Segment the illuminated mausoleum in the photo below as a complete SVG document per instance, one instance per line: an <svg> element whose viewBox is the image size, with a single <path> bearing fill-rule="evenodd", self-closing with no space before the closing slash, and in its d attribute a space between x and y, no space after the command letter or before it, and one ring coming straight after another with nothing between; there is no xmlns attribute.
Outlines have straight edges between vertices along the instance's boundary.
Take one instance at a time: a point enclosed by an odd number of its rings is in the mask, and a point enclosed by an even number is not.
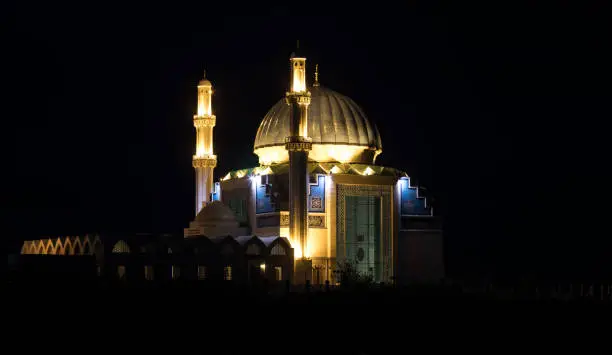
<svg viewBox="0 0 612 355"><path fill-rule="evenodd" d="M376 158L383 153L382 140L374 122L370 120L360 106L348 97L320 84L317 67L311 86L307 81L305 56L293 52L290 58L289 84L287 92L264 116L254 137L253 153L259 157L259 165L222 173L220 182L213 179L218 156L214 152L213 133L217 118L213 113L213 84L205 77L197 84L197 110L193 118L196 140L193 162L196 186L195 217L182 236L92 236L49 238L25 242L21 250L23 255L90 255L99 274L122 278L150 280L163 278L209 279L243 281L262 280L317 284L338 282L337 271L349 265L360 274L370 276L375 282L437 282L444 277L443 241L439 218L435 217L424 189L401 170L376 164ZM217 152L222 160L224 152Z"/></svg>

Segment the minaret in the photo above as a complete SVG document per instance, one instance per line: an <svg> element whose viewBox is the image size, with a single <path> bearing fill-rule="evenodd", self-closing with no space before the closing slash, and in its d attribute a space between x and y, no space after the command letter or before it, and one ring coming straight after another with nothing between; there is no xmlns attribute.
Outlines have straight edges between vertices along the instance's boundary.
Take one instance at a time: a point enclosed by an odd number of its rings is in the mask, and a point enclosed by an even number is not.
<svg viewBox="0 0 612 355"><path fill-rule="evenodd" d="M295 270L296 274L295 282L301 283L311 279L312 270L307 259L308 253L308 240L307 185L308 181L307 170L308 156L312 146L311 140L308 136L308 108L311 97L306 85L306 58L294 52L290 58L290 89L286 94L286 101L290 108L290 135L285 138L285 146L289 156L289 236L294 247L296 256Z"/></svg>
<svg viewBox="0 0 612 355"><path fill-rule="evenodd" d="M197 87L198 98L197 113L194 117L194 126L196 130L196 150L192 164L195 169L196 179L196 206L195 211L196 215L209 202L213 187L213 171L217 163L217 159L213 152L213 128L216 122L216 117L212 113L212 83L206 79L206 74L204 71L204 77L199 83Z"/></svg>

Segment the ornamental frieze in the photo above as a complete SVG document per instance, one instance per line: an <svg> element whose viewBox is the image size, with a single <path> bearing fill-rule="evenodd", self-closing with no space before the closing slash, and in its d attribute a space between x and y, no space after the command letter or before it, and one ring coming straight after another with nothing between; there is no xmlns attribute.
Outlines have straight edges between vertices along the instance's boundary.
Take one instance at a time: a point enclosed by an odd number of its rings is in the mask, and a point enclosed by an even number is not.
<svg viewBox="0 0 612 355"><path fill-rule="evenodd" d="M310 142L289 142L291 143L286 143L285 146L286 150L291 151L310 151L312 148L312 143Z"/></svg>
<svg viewBox="0 0 612 355"><path fill-rule="evenodd" d="M323 215L309 215L308 218L308 227L311 228L326 228L325 225L325 216ZM289 225L289 214L281 214L280 217L280 227L288 227Z"/></svg>
<svg viewBox="0 0 612 355"><path fill-rule="evenodd" d="M192 162L192 166L195 168L204 167L212 167L212 168L216 167L217 162L216 158L194 158Z"/></svg>
<svg viewBox="0 0 612 355"><path fill-rule="evenodd" d="M194 119L194 127L198 128L203 127L214 127L216 123L216 119L215 116L206 117L204 116L196 116Z"/></svg>

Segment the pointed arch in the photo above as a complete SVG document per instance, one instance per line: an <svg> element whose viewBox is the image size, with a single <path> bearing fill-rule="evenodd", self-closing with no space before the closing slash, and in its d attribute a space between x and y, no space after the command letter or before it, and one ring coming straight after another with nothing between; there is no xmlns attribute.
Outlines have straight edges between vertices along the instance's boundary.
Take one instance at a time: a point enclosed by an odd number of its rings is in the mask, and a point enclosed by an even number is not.
<svg viewBox="0 0 612 355"><path fill-rule="evenodd" d="M249 239L246 243L246 252L244 252L248 255L262 255L264 251L266 246L258 237L254 236L253 237Z"/></svg>
<svg viewBox="0 0 612 355"><path fill-rule="evenodd" d="M275 243L272 247L270 251L270 255L287 255L285 247L283 246L279 243Z"/></svg>
<svg viewBox="0 0 612 355"><path fill-rule="evenodd" d="M44 254L49 255L53 255L55 251L54 248L54 244L52 240L51 239L47 239L47 241Z"/></svg>
<svg viewBox="0 0 612 355"><path fill-rule="evenodd" d="M71 240L69 239L71 238L66 238L64 245L64 254L67 255L73 255L74 253L73 245Z"/></svg>
<svg viewBox="0 0 612 355"><path fill-rule="evenodd" d="M239 252L240 245L239 244L235 239L230 236L226 236L220 243L221 243L220 248L221 255L227 256L232 255Z"/></svg>
<svg viewBox="0 0 612 355"><path fill-rule="evenodd" d="M64 244L62 239L58 237L59 238L56 238L54 242L55 246L55 253L58 255L63 255L64 253Z"/></svg>
<svg viewBox="0 0 612 355"><path fill-rule="evenodd" d="M74 255L81 255L82 253L82 244L80 239L78 236L74 238L73 243Z"/></svg>
<svg viewBox="0 0 612 355"><path fill-rule="evenodd" d="M87 235L87 239L91 242L89 243L92 244L95 250L96 245L101 243L99 236L100 235L95 235L93 238L89 235Z"/></svg>
<svg viewBox="0 0 612 355"><path fill-rule="evenodd" d="M262 253L262 247L256 243L251 243L247 246L246 253L248 255L261 255Z"/></svg>
<svg viewBox="0 0 612 355"><path fill-rule="evenodd" d="M112 249L112 253L130 253L130 249L128 245L125 241L121 240L118 240L114 245Z"/></svg>
<svg viewBox="0 0 612 355"><path fill-rule="evenodd" d="M269 251L270 255L289 255L290 244L283 238L278 238L272 242L269 246Z"/></svg>
<svg viewBox="0 0 612 355"><path fill-rule="evenodd" d="M252 243L247 246L246 254L249 255L261 255L261 246L260 246L255 243Z"/></svg>
<svg viewBox="0 0 612 355"><path fill-rule="evenodd" d="M231 255L235 253L235 249L234 246L229 243L224 243L221 248L221 254L224 255Z"/></svg>
<svg viewBox="0 0 612 355"><path fill-rule="evenodd" d="M84 255L89 255L93 254L93 251L89 241L89 238L86 238L84 242L83 241L82 251Z"/></svg>
<svg viewBox="0 0 612 355"><path fill-rule="evenodd" d="M24 241L22 245L21 252L22 256L24 254L29 254L30 245L28 241Z"/></svg>

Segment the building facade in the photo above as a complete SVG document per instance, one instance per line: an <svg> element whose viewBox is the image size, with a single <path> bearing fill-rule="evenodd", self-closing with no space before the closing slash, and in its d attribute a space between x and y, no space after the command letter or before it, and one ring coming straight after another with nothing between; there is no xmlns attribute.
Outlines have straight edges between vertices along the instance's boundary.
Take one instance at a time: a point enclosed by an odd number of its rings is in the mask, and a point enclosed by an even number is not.
<svg viewBox="0 0 612 355"><path fill-rule="evenodd" d="M25 242L21 254L52 254L71 255L78 253L95 255L101 273L112 273L121 278L151 278L155 275L196 278L202 275L212 278L248 281L261 275L276 281L291 280L295 283L336 283L336 270L349 263L355 270L377 282L439 282L444 276L443 239L440 219L434 215L425 190L403 171L390 167L376 165L376 159L383 151L381 138L376 126L352 99L320 84L316 67L313 84L307 84L306 57L298 52L290 56L288 90L263 118L254 137L253 153L259 157L259 166L239 169L224 173L219 181L212 180L218 157L213 152L213 129L217 123L212 104L213 85L205 76L197 85L197 111L193 117L196 139L192 165L195 171L195 217L180 238L132 238L128 240L106 237L69 237Z"/></svg>
<svg viewBox="0 0 612 355"><path fill-rule="evenodd" d="M428 202L425 189L417 185L406 173L394 168L375 165L376 158L382 153L382 141L377 128L368 118L360 106L351 99L320 84L317 67L312 85L306 83L306 57L293 52L290 61L288 92L264 116L255 135L253 151L259 158L259 166L231 171L215 183L209 201L220 201L231 209L244 233L260 236L278 236L288 239L294 251L296 275L303 275L313 283L335 282L334 275L340 265L350 263L359 273L368 275L377 282L436 282L444 277L443 244L441 222ZM185 230L185 238L200 237L206 234L192 226ZM310 272L299 270L301 265Z"/></svg>
<svg viewBox="0 0 612 355"><path fill-rule="evenodd" d="M222 236L210 238L197 238L187 240L168 235L153 235L142 234L130 236L90 235L41 239L23 242L21 254L25 256L64 256L75 260L75 268L81 262L77 260L88 256L92 258L97 267L96 275L110 279L128 281L162 281L179 280L230 281L234 283L253 283L264 279L271 283L291 281L293 274L293 253L288 241L277 237L240 237Z"/></svg>

